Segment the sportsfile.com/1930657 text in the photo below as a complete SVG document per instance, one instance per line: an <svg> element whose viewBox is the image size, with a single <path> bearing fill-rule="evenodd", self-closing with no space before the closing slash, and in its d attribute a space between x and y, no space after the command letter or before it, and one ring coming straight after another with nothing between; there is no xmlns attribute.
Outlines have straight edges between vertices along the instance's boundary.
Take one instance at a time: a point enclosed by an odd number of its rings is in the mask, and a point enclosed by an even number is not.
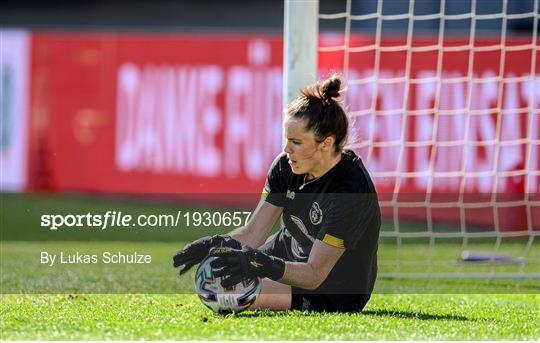
<svg viewBox="0 0 540 343"><path fill-rule="evenodd" d="M102 230L113 228L125 228L129 227L152 228L173 228L222 227L224 226L233 228L246 225L251 214L249 211L227 211L223 212L201 211L183 211L179 210L174 214L147 214L133 215L124 213L121 211L108 211L102 214L91 213L81 214L42 214L40 226L51 230L55 230L67 228L94 228Z"/></svg>

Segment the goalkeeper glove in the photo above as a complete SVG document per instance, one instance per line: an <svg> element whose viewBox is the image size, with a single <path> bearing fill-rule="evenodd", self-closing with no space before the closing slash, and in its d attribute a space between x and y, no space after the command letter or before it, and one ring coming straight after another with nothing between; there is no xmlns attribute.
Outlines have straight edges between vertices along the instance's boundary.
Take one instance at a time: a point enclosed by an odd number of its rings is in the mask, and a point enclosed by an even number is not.
<svg viewBox="0 0 540 343"><path fill-rule="evenodd" d="M245 246L241 250L228 247L218 247L210 250L210 255L216 258L209 263L214 270L214 276L219 277L224 277L220 284L225 288L231 287L246 279L257 277L266 277L277 281L283 277L285 270L285 263L282 259L268 255L258 250Z"/></svg>
<svg viewBox="0 0 540 343"><path fill-rule="evenodd" d="M185 273L195 265L200 263L209 253L210 249L214 247L222 247L241 248L241 243L229 236L219 235L214 235L201 238L187 245L181 250L174 254L173 259L173 265L175 268L183 265L179 273L181 275Z"/></svg>

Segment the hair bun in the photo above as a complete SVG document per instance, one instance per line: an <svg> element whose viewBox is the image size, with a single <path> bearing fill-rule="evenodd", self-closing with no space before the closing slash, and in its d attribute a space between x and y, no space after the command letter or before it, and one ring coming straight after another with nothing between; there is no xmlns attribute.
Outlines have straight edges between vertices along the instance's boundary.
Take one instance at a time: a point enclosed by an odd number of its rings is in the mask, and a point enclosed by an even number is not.
<svg viewBox="0 0 540 343"><path fill-rule="evenodd" d="M340 96L341 80L340 76L336 74L334 74L324 81L320 87L320 92L324 100L329 100L333 98L336 98Z"/></svg>

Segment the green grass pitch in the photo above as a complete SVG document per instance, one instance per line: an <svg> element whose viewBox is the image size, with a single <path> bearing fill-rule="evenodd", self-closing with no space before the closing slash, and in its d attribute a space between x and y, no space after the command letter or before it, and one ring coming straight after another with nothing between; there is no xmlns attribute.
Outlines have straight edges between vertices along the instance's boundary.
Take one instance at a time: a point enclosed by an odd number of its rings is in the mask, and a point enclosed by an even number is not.
<svg viewBox="0 0 540 343"><path fill-rule="evenodd" d="M213 231L141 231L131 236L112 232L101 235L80 233L73 237L66 237L39 229L39 213L99 212L111 208L142 213L174 211L177 206L164 204L135 204L116 200L37 197L2 195L1 275L0 340L170 340L406 340L540 340L540 294L537 280L423 280L379 279L372 298L362 313L344 314L327 314L293 311L283 312L251 311L225 316L215 314L201 304L192 289L193 271L180 279L171 265L171 254L190 240ZM122 265L108 268L101 265L47 269L34 263L42 249L53 252L83 250L89 252L135 250L153 255L153 263L147 268ZM430 269L477 268L484 271L522 268L534 272L538 272L538 263L525 266L488 266L470 267L443 263L456 259L456 244L437 244ZM421 242L404 245L397 253L394 244L381 244L379 255L382 260L405 259L420 261L431 251ZM524 245L518 241L504 245L506 252L520 254ZM538 246L534 245L528 257L530 261L539 260ZM395 266L381 264L381 271L393 271ZM476 248L491 246L484 242ZM412 270L419 267L414 263Z"/></svg>
<svg viewBox="0 0 540 343"><path fill-rule="evenodd" d="M1 339L74 340L84 339L89 340L113 339L118 340L169 340L358 340L400 340L407 339L430 340L536 340L540 337L539 320L540 297L536 295L386 295L375 294L362 313L348 314L323 314L294 311L284 312L248 311L235 315L220 316L211 312L201 305L195 295L3 295L0 310L1 320L0 325Z"/></svg>

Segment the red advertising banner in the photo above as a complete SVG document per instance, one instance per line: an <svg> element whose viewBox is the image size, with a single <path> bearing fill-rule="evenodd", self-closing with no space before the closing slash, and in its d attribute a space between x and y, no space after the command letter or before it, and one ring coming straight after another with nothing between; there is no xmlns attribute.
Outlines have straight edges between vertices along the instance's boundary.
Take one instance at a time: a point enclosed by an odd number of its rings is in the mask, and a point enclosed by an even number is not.
<svg viewBox="0 0 540 343"><path fill-rule="evenodd" d="M40 32L33 35L31 84L30 181L32 189L118 193L184 194L193 193L258 193L262 188L267 169L281 149L282 38L276 35L228 35ZM396 207L416 202L467 202L463 194L476 194L472 202L489 201L524 201L540 191L540 85L538 49L524 39L481 39L471 46L465 38L457 38L438 44L436 37L427 37L407 48L405 38L384 39L380 47L360 35L351 35L349 55L345 59L342 49L327 49L342 44L338 36L321 36L322 51L318 62L321 75L331 71L342 72L346 62L346 76L349 81L346 103L352 118L351 142L372 173L384 204L394 204L385 209L387 215L393 215ZM433 211L434 217L455 221L462 217L459 206ZM472 214L473 224L492 225L495 216L492 208L485 208L489 213ZM425 207L399 209L405 216L426 219ZM518 226L527 228L526 214L519 212ZM540 224L540 215L534 215L533 221ZM525 211L522 203L515 206Z"/></svg>
<svg viewBox="0 0 540 343"><path fill-rule="evenodd" d="M338 47L343 44L343 36L330 36L323 39L319 62L324 73L330 70L340 70L347 63L349 86L346 103L353 118L352 132L354 147L369 167L384 204L383 213L390 218L415 219L425 223L441 221L456 222L465 227L486 226L504 231L522 231L532 227L540 229L540 206L523 204L540 201L540 54L531 37L507 37L506 41L501 41L501 37L481 38L469 43L469 37L446 38L445 42L438 42L436 36L426 36L407 45L405 37L383 39L380 45L362 36L351 36L347 57Z"/></svg>
<svg viewBox="0 0 540 343"><path fill-rule="evenodd" d="M37 186L55 190L78 190L119 193L260 193L268 167L281 149L281 65L282 61L281 40L277 37L182 35L35 33L33 44L33 99L32 106L34 134L32 144L34 155L38 156L33 170Z"/></svg>

